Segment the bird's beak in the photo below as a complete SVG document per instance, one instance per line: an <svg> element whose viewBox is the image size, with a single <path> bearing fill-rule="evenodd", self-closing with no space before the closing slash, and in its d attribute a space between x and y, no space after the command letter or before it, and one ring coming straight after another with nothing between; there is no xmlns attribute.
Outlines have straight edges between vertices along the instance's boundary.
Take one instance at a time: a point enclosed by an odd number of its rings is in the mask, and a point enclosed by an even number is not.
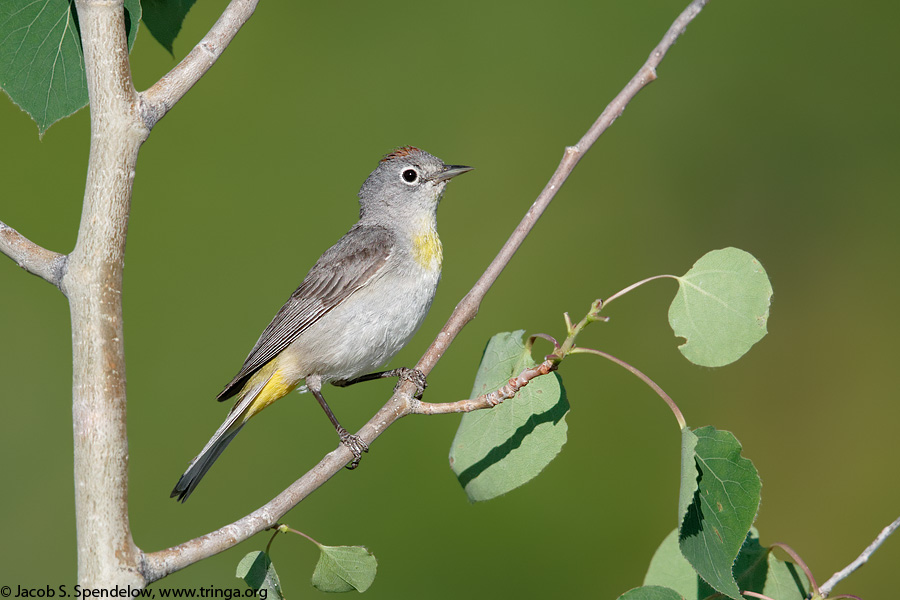
<svg viewBox="0 0 900 600"><path fill-rule="evenodd" d="M472 170L474 169L474 167L459 165L446 165L444 170L432 177L432 181L436 183L446 181L456 176Z"/></svg>

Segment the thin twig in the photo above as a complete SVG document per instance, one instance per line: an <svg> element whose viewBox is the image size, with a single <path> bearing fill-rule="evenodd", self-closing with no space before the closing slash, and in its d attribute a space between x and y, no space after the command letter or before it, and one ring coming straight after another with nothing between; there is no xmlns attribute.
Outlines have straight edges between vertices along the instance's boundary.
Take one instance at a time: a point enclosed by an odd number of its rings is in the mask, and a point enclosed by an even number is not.
<svg viewBox="0 0 900 600"><path fill-rule="evenodd" d="M822 585L820 589L823 597L827 597L831 590L841 581L868 561L871 556L881 545L884 541L900 527L900 516L894 521L883 529L875 539L856 559L843 569L837 572Z"/></svg>
<svg viewBox="0 0 900 600"><path fill-rule="evenodd" d="M514 396L534 378L548 374L557 368L558 360L548 359L534 367L524 369L518 376L509 379L505 385L490 393L481 395L476 398L444 403L429 403L414 400L411 404L410 414L416 414L429 415L470 412L481 409L491 408Z"/></svg>
<svg viewBox="0 0 900 600"><path fill-rule="evenodd" d="M656 78L656 69L668 50L709 0L694 0L678 17L636 75L606 108L577 145L566 148L563 158L555 173L485 272L459 304L435 340L417 364L417 368L425 374L430 372L463 326L475 316L482 300L581 158L598 138L622 113L627 105L641 89ZM225 550L269 527L287 512L341 470L353 458L350 449L340 444L308 472L265 505L239 520L210 533L168 549L144 555L141 571L148 584L209 556ZM415 410L414 383L401 381L390 399L356 435L369 445L395 421Z"/></svg>
<svg viewBox="0 0 900 600"><path fill-rule="evenodd" d="M259 0L232 0L215 24L204 37L182 61L150 88L140 95L142 100L141 114L146 126L151 129L187 92L211 67L218 59L242 27L247 22L254 12Z"/></svg>
<svg viewBox="0 0 900 600"><path fill-rule="evenodd" d="M67 256L49 250L31 241L14 229L0 221L0 251L14 261L19 266L28 272L44 279L58 288L65 272L67 261Z"/></svg>

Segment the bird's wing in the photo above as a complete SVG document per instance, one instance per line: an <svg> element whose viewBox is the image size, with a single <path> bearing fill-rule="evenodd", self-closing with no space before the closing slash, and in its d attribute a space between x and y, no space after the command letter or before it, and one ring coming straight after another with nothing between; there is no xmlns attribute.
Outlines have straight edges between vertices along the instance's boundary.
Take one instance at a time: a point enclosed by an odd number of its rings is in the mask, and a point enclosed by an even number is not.
<svg viewBox="0 0 900 600"><path fill-rule="evenodd" d="M385 266L394 245L393 235L383 227L357 224L342 239L323 254L288 300L281 308L264 331L246 359L240 371L217 397L221 401L235 395L255 372L286 348L314 323L373 279Z"/></svg>

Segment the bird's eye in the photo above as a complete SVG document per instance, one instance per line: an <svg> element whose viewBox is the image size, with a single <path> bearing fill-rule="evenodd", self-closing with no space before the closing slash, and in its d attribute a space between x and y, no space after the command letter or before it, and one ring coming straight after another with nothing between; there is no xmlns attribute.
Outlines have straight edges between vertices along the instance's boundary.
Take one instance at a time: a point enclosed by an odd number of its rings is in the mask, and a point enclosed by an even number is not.
<svg viewBox="0 0 900 600"><path fill-rule="evenodd" d="M410 184L414 183L418 180L419 176L418 172L415 170L410 168L405 170L401 173L401 177L406 183Z"/></svg>

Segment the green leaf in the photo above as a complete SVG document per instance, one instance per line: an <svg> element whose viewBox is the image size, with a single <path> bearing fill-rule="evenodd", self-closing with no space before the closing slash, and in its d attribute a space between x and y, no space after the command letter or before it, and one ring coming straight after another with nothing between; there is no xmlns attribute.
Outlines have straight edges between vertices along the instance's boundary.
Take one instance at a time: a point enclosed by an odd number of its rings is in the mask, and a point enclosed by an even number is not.
<svg viewBox="0 0 900 600"><path fill-rule="evenodd" d="M645 587L635 588L621 595L618 600L685 600L682 595L671 589L659 586L643 586Z"/></svg>
<svg viewBox="0 0 900 600"><path fill-rule="evenodd" d="M695 450L698 438L688 427L683 427L682 432L681 465L681 482L679 494L679 503L678 512L679 524L683 521L693 501L698 486L697 469L695 459Z"/></svg>
<svg viewBox="0 0 900 600"><path fill-rule="evenodd" d="M142 20L155 39L173 55L173 43L181 29L184 19L196 0L142 0L143 13Z"/></svg>
<svg viewBox="0 0 900 600"><path fill-rule="evenodd" d="M767 557L767 569L764 586L761 593L767 596L781 600L804 600L809 597L811 590L811 585L803 570L790 562L778 560L770 550Z"/></svg>
<svg viewBox="0 0 900 600"><path fill-rule="evenodd" d="M716 590L733 598L741 599L732 569L758 511L761 485L757 472L751 461L740 456L741 446L734 436L726 431L718 431L712 427L704 427L683 435L682 476L679 504L680 517L679 540L681 551L699 574ZM693 452L683 447L693 445Z"/></svg>
<svg viewBox="0 0 900 600"><path fill-rule="evenodd" d="M770 549L762 546L759 542L759 534L755 528L751 528L733 569L738 583L741 590L757 592L778 600L806 600L811 589L809 582L802 570L792 563L779 560Z"/></svg>
<svg viewBox="0 0 900 600"><path fill-rule="evenodd" d="M567 426L565 419L569 406L561 379L556 373L534 379L514 397L493 408L471 412L463 416L450 450L451 467L472 502L487 500L506 493L536 477L559 453L567 438ZM494 335L486 346L470 397L475 397L498 389L523 370L537 364L526 350L522 339L524 330Z"/></svg>
<svg viewBox="0 0 900 600"><path fill-rule="evenodd" d="M752 255L736 248L728 248L707 253L682 277L678 278L680 290L669 308L669 321L675 335L687 339L679 348L690 361L702 366L716 367L726 365L738 359L765 335L771 297L773 292L764 268Z"/></svg>
<svg viewBox="0 0 900 600"><path fill-rule="evenodd" d="M377 567L377 561L373 554L363 547L359 546L329 546L319 545L321 554L312 577L312 585L323 592L346 592L354 590L364 592L369 588L375 579Z"/></svg>
<svg viewBox="0 0 900 600"><path fill-rule="evenodd" d="M681 552L678 540L678 530L674 529L664 540L653 555L643 582L643 586L664 586L676 591L687 600L698 600L712 596L715 592L697 573Z"/></svg>
<svg viewBox="0 0 900 600"><path fill-rule="evenodd" d="M779 600L804 600L810 588L809 583L802 571L792 563L780 561L767 549L760 545L757 531L751 528L734 565L733 571L739 590L760 593ZM665 586L676 591L686 600L700 600L711 597L715 592L697 573L680 552L677 529L668 535L654 554L643 582L643 586Z"/></svg>
<svg viewBox="0 0 900 600"><path fill-rule="evenodd" d="M236 570L236 577L244 580L251 589L258 590L266 590L268 600L284 600L279 579L269 555L261 551L255 551L247 554L240 562Z"/></svg>
<svg viewBox="0 0 900 600"><path fill-rule="evenodd" d="M74 2L67 0L1 0L0 5L0 86L12 100L30 115L37 124L41 135L56 121L72 114L87 104L88 96L80 34ZM141 16L140 0L125 0L125 15L129 49L133 46Z"/></svg>

